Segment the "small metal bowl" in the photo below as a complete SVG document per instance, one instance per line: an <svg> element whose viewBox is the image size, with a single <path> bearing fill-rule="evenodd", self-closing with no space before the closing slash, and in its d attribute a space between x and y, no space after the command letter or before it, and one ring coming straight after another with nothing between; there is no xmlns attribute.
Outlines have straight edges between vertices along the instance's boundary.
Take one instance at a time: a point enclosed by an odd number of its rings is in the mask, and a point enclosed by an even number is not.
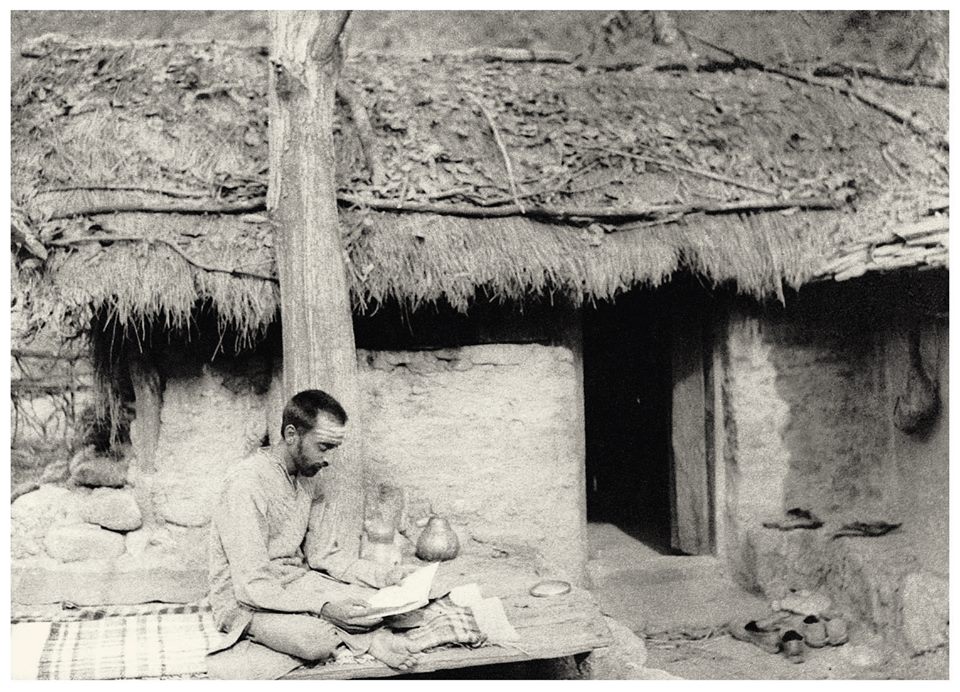
<svg viewBox="0 0 960 692"><path fill-rule="evenodd" d="M544 580L536 584L530 588L529 592L532 596L539 597L548 597L562 595L571 592L571 584L565 581L559 580Z"/></svg>

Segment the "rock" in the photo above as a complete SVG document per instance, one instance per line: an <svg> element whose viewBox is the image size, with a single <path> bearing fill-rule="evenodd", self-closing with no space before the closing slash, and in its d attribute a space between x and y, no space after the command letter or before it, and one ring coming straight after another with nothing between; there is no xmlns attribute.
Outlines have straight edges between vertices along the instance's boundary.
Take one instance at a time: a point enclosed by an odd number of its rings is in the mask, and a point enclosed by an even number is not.
<svg viewBox="0 0 960 692"><path fill-rule="evenodd" d="M913 654L929 652L946 645L948 641L949 608L948 603L948 580L925 572L909 574L905 579L902 594L903 618L903 634Z"/></svg>
<svg viewBox="0 0 960 692"><path fill-rule="evenodd" d="M848 644L841 647L841 657L847 662L854 666L862 668L875 667L882 663L883 657L879 650L880 643L879 638L877 642L870 644L862 644L854 645Z"/></svg>
<svg viewBox="0 0 960 692"><path fill-rule="evenodd" d="M24 482L18 484L11 489L11 503L16 501L20 497L36 490L39 489L40 485L34 482Z"/></svg>
<svg viewBox="0 0 960 692"><path fill-rule="evenodd" d="M33 556L42 552L41 543L48 530L55 524L82 523L78 509L79 495L64 488L51 485L42 485L36 490L20 497L11 504L11 556L15 559Z"/></svg>
<svg viewBox="0 0 960 692"><path fill-rule="evenodd" d="M40 484L47 484L60 483L67 481L70 475L69 466L69 461L65 458L61 458L56 460L45 466L40 478Z"/></svg>
<svg viewBox="0 0 960 692"><path fill-rule="evenodd" d="M109 559L118 557L124 552L125 544L123 535L89 524L74 524L72 525L58 525L49 530L44 541L48 554L64 562L97 559Z"/></svg>
<svg viewBox="0 0 960 692"><path fill-rule="evenodd" d="M96 488L81 504L81 516L86 521L114 531L131 531L142 527L142 515L139 507L132 492L128 491L108 488Z"/></svg>
<svg viewBox="0 0 960 692"><path fill-rule="evenodd" d="M105 457L96 456L92 448L88 447L78 453L70 462L70 481L79 486L119 488L125 486L128 467L126 460L118 460Z"/></svg>
<svg viewBox="0 0 960 692"><path fill-rule="evenodd" d="M615 680L646 679L644 666L647 659L647 652L644 642L627 627L610 617L603 618L610 629L614 642L608 647L598 649L590 653L581 666L585 678L596 680Z"/></svg>

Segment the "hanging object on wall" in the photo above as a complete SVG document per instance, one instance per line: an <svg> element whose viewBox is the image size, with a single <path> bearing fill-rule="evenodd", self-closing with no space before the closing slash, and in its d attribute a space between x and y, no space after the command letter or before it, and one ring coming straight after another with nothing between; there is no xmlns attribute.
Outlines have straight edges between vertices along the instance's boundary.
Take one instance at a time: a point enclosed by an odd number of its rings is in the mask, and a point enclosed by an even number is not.
<svg viewBox="0 0 960 692"><path fill-rule="evenodd" d="M912 330L909 339L910 362L905 389L897 398L894 411L894 423L899 430L911 434L923 431L936 419L940 409L940 400L937 388L925 372L920 347L920 335L918 330Z"/></svg>

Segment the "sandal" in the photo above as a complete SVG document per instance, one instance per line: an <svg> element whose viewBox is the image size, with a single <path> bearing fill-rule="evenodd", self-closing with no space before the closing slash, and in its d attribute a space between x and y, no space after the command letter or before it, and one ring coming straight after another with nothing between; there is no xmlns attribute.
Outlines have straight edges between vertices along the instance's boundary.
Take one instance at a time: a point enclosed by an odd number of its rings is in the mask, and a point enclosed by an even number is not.
<svg viewBox="0 0 960 692"><path fill-rule="evenodd" d="M824 618L825 631L828 645L833 646L838 646L844 644L849 640L847 624L844 618L840 617L830 618Z"/></svg>
<svg viewBox="0 0 960 692"><path fill-rule="evenodd" d="M813 648L821 648L828 644L828 635L825 621L815 615L808 615L802 621L799 628L805 644Z"/></svg>
<svg viewBox="0 0 960 692"><path fill-rule="evenodd" d="M833 539L846 536L849 537L877 537L885 535L895 530L901 526L901 523L890 523L882 521L874 522L858 522L860 521L842 525L832 536Z"/></svg>
<svg viewBox="0 0 960 692"><path fill-rule="evenodd" d="M730 634L736 639L756 645L767 653L777 654L781 649L781 643L779 633L775 630L761 628L755 619L747 621L735 621L730 623L728 627Z"/></svg>
<svg viewBox="0 0 960 692"><path fill-rule="evenodd" d="M763 522L764 528L774 528L784 531L798 529L816 529L823 526L823 522L810 511L800 508L793 508L786 510L786 518L782 519L772 520Z"/></svg>
<svg viewBox="0 0 960 692"><path fill-rule="evenodd" d="M804 637L794 629L790 629L783 632L780 638L781 647L786 658L794 663L799 664L805 662L805 656Z"/></svg>

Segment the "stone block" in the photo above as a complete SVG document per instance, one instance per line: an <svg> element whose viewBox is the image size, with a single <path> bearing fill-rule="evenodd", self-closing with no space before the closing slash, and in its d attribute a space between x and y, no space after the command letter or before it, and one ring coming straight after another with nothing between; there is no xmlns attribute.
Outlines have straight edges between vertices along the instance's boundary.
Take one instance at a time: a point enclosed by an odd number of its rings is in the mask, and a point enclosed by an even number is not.
<svg viewBox="0 0 960 692"><path fill-rule="evenodd" d="M75 485L93 487L122 487L126 484L128 461L93 455L89 448L78 453L70 463L70 479Z"/></svg>
<svg viewBox="0 0 960 692"><path fill-rule="evenodd" d="M912 653L917 654L932 651L947 644L949 627L948 580L925 572L911 573L905 578L902 595L903 619L903 635Z"/></svg>
<svg viewBox="0 0 960 692"><path fill-rule="evenodd" d="M42 541L50 527L56 524L78 523L82 521L77 507L80 496L64 488L51 485L42 485L36 490L18 498L11 504L11 557L15 559L37 555L43 552Z"/></svg>
<svg viewBox="0 0 960 692"><path fill-rule="evenodd" d="M97 488L81 502L81 515L85 521L115 531L131 531L139 528L142 524L142 514L134 496L131 491L106 488Z"/></svg>
<svg viewBox="0 0 960 692"><path fill-rule="evenodd" d="M183 603L195 601L204 597L209 589L206 569L177 569L172 567L151 565L127 570L107 569L78 569L75 563L49 569L14 566L11 572L11 596L14 603L29 605L56 603L67 601L83 606L147 603L153 601L169 603Z"/></svg>
<svg viewBox="0 0 960 692"><path fill-rule="evenodd" d="M124 551L125 544L123 535L90 524L57 525L48 531L44 541L48 555L65 562L118 558Z"/></svg>

